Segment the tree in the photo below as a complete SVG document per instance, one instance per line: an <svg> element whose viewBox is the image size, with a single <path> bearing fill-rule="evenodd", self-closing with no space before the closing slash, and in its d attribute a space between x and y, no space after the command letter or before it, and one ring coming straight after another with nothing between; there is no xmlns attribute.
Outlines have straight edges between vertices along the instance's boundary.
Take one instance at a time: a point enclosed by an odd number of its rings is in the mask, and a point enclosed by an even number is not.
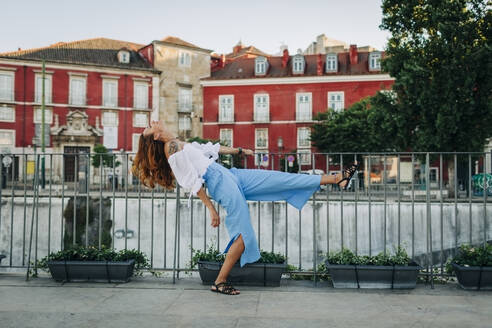
<svg viewBox="0 0 492 328"><path fill-rule="evenodd" d="M483 150L488 138L492 137L492 104L491 100L492 82L491 46L490 41L492 14L487 8L491 1L475 0L382 0L383 18L381 27L391 33L386 50L386 57L382 62L383 69L396 79L392 89L397 93L399 109L396 113L396 121L405 122L407 138L402 147L408 146L414 151L467 152ZM453 160L448 164L450 177L454 176Z"/></svg>
<svg viewBox="0 0 492 328"><path fill-rule="evenodd" d="M92 158L92 164L94 168L99 168L102 160L102 163L103 167L107 167L112 168L113 166L113 160L114 156L108 152L108 150L105 146L100 144L96 144L94 147L94 153L95 153ZM117 167L121 164L120 162L116 160L114 164L115 167Z"/></svg>

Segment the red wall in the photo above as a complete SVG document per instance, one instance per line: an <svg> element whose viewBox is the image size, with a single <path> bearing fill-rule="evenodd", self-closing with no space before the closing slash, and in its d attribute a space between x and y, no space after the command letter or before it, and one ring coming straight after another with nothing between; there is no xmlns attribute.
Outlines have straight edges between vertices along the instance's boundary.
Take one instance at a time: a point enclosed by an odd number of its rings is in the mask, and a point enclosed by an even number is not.
<svg viewBox="0 0 492 328"><path fill-rule="evenodd" d="M47 65L46 70L52 73L52 101L54 106L48 104L47 107L52 109L54 115L58 114L60 125L66 125L66 116L70 110L83 110L88 116L88 125L96 126L96 117L100 118L100 128L102 124L102 117L101 108L88 108L84 106L68 106L69 98L69 72L77 72L87 74L86 101L87 106L102 106L102 75L110 75L119 76L118 83L118 107L133 107L133 77L141 77L137 75L128 75L117 71L111 72L95 72L69 68L65 69L53 68ZM11 67L15 68L14 96L15 104L4 103L15 107L16 120L12 123L8 122L0 122L0 129L16 129L16 147L26 147L32 144L32 139L34 135L34 129L33 114L34 108L38 108L39 104L33 104L35 91L35 71L41 71L39 66L34 67L19 65L0 64L0 68L5 67ZM132 150L132 133L142 133L143 128L133 128L133 110L119 110L118 149ZM148 107L152 109L152 79L148 77ZM53 115L53 125L55 120Z"/></svg>

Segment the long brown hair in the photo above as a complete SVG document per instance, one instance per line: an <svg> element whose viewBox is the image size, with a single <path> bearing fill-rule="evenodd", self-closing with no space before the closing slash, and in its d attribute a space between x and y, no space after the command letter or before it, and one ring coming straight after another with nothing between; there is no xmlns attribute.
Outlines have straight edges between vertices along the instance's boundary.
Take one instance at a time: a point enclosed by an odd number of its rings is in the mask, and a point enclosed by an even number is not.
<svg viewBox="0 0 492 328"><path fill-rule="evenodd" d="M154 140L153 135L145 136L141 133L139 140L138 150L134 159L131 171L133 175L138 177L143 184L148 187L154 188L156 183L167 189L171 189L175 187L175 180L172 174L171 168L165 154L164 148L164 144L162 141Z"/></svg>

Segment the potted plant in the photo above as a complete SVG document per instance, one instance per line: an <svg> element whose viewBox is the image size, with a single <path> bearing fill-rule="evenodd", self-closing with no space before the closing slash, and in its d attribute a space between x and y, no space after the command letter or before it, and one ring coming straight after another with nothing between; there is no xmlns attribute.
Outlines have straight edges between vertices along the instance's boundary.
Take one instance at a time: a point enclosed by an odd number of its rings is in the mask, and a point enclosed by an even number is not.
<svg viewBox="0 0 492 328"><path fill-rule="evenodd" d="M418 273L421 268L417 263L411 261L404 248L398 247L394 255L390 255L382 253L375 256L358 256L349 250L345 249L328 255L325 263L326 267L330 274L335 288L382 288L405 289L415 288Z"/></svg>
<svg viewBox="0 0 492 328"><path fill-rule="evenodd" d="M228 281L236 285L265 286L279 286L282 273L286 270L287 265L285 256L276 253L261 251L261 258L256 263L247 264L241 268L237 262L229 274ZM194 250L190 268L194 268L198 265L199 274L203 284L213 284L219 272L224 261L225 256L211 245L206 251Z"/></svg>
<svg viewBox="0 0 492 328"><path fill-rule="evenodd" d="M457 254L448 262L447 266L448 272L455 272L459 284L463 289L480 290L492 290L492 244L483 244L485 245L478 246L462 245L459 249Z"/></svg>
<svg viewBox="0 0 492 328"><path fill-rule="evenodd" d="M44 270L49 270L54 280L59 281L95 281L118 282L128 282L133 275L141 275L141 269L150 268L149 262L146 257L142 252L135 250L121 250L117 252L111 249L103 248L75 246L55 253L52 253L38 261L37 267Z"/></svg>

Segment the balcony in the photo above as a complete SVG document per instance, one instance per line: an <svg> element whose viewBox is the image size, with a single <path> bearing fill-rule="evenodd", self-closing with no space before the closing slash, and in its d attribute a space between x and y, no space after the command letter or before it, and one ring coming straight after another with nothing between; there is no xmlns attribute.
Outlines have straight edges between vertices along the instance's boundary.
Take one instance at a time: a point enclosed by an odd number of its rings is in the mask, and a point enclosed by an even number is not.
<svg viewBox="0 0 492 328"><path fill-rule="evenodd" d="M180 113L190 113L194 110L194 106L192 103L186 102L181 102L177 101L177 111Z"/></svg>
<svg viewBox="0 0 492 328"><path fill-rule="evenodd" d="M255 111L253 117L254 122L257 123L268 123L270 120L270 113L268 112L259 111Z"/></svg>

